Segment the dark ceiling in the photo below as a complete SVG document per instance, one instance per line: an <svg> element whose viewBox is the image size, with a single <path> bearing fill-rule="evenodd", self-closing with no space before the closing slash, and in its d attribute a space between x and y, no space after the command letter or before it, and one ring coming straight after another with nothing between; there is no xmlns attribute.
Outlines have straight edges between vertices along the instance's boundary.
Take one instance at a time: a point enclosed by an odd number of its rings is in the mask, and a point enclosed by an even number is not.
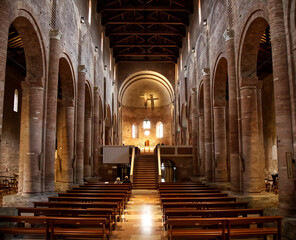
<svg viewBox="0 0 296 240"><path fill-rule="evenodd" d="M98 0L97 12L101 13L103 26L105 26L106 36L110 38L110 47L113 48L113 52L116 62L125 61L151 61L172 62L176 63L179 56L179 50L182 46L182 38L185 37L186 29L189 25L189 16L193 11L193 0Z"/></svg>

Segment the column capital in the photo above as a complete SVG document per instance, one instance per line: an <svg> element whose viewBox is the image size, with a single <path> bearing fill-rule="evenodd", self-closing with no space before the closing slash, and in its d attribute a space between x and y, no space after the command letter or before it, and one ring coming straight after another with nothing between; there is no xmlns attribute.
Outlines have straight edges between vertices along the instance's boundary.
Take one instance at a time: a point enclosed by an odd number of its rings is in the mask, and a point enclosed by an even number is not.
<svg viewBox="0 0 296 240"><path fill-rule="evenodd" d="M202 76L209 76L210 74L210 69L208 68L203 68L202 71Z"/></svg>
<svg viewBox="0 0 296 240"><path fill-rule="evenodd" d="M235 33L233 29L226 29L224 33L223 32L223 36L226 41L233 40L234 38Z"/></svg>
<svg viewBox="0 0 296 240"><path fill-rule="evenodd" d="M87 70L85 65L79 65L78 68L78 72L81 73L86 73L87 71Z"/></svg>
<svg viewBox="0 0 296 240"><path fill-rule="evenodd" d="M54 39L61 40L62 36L62 34L60 30L56 29L51 29L53 30L50 30L49 34L49 38L52 39Z"/></svg>
<svg viewBox="0 0 296 240"><path fill-rule="evenodd" d="M197 94L197 88L191 88L190 90L190 94L193 95Z"/></svg>
<svg viewBox="0 0 296 240"><path fill-rule="evenodd" d="M98 86L95 86L94 89L94 94L99 94L100 92L100 90Z"/></svg>

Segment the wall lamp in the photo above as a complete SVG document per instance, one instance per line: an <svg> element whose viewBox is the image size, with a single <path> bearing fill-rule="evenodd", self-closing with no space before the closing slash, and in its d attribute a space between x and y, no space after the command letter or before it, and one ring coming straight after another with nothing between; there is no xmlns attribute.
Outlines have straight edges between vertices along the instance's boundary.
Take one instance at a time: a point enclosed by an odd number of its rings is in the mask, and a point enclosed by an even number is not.
<svg viewBox="0 0 296 240"><path fill-rule="evenodd" d="M83 25L85 22L85 18L83 17L82 16L80 21Z"/></svg>
<svg viewBox="0 0 296 240"><path fill-rule="evenodd" d="M104 70L107 70L107 65L104 65Z"/></svg>
<svg viewBox="0 0 296 240"><path fill-rule="evenodd" d="M192 53L195 53L195 47L192 47Z"/></svg>
<svg viewBox="0 0 296 240"><path fill-rule="evenodd" d="M95 52L98 52L99 50L98 46L95 46Z"/></svg>
<svg viewBox="0 0 296 240"><path fill-rule="evenodd" d="M203 24L205 26L207 26L207 19L204 19Z"/></svg>
<svg viewBox="0 0 296 240"><path fill-rule="evenodd" d="M187 71L188 67L187 69L187 65L184 66L184 71Z"/></svg>

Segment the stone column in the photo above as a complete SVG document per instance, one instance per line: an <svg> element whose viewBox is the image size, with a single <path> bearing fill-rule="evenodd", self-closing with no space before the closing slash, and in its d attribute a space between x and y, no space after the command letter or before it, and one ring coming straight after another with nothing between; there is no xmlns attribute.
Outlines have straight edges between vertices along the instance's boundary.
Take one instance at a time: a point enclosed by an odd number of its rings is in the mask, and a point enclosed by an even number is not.
<svg viewBox="0 0 296 240"><path fill-rule="evenodd" d="M296 186L295 175L294 178L288 176L287 153L293 153L293 149L291 109L290 91L288 71L287 49L286 42L286 37L284 21L283 2L282 0L268 0L268 10L270 22L270 26L272 49L273 71L275 104L276 130L278 137L278 145L279 187L279 207L283 215L296 214L296 196L295 192ZM294 173L295 174L295 162L294 165ZM294 233L293 238L296 237Z"/></svg>
<svg viewBox="0 0 296 240"><path fill-rule="evenodd" d="M240 88L241 102L242 133L243 153L243 161L242 165L243 171L243 191L247 193L256 193L260 192L264 190L264 177L265 179L264 170L264 160L260 158L261 149L260 140L259 124L258 107L258 91L257 86L254 84L247 86L243 86Z"/></svg>
<svg viewBox="0 0 296 240"><path fill-rule="evenodd" d="M10 10L9 6L10 6L9 0L1 0L0 3L0 60L0 112L0 142L1 142L2 136L3 117L4 97L5 80L6 72L7 47L8 43L9 26L10 22Z"/></svg>
<svg viewBox="0 0 296 240"><path fill-rule="evenodd" d="M197 147L198 141L197 137L198 127L197 105L197 90L196 88L192 88L190 92L191 96L191 103L192 113L191 111L192 117L191 115L192 123L192 137L193 155L193 172L194 176L197 176L198 174L198 154Z"/></svg>
<svg viewBox="0 0 296 240"><path fill-rule="evenodd" d="M213 180L213 171L212 152L212 144L213 146L212 137L212 126L211 105L211 94L210 87L211 89L210 78L210 73L209 69L205 68L203 70L204 96L204 120L205 128L204 126L205 132L205 168L206 178L207 182L212 182Z"/></svg>
<svg viewBox="0 0 296 240"><path fill-rule="evenodd" d="M85 65L80 65L78 68L78 83L77 87L78 91L77 96L77 131L76 152L76 183L81 184L83 184L83 177L84 169L83 171L84 159L84 129L85 107L85 88L86 74L86 70Z"/></svg>
<svg viewBox="0 0 296 240"><path fill-rule="evenodd" d="M74 100L72 99L67 99L63 102L65 109L65 113L66 117L65 118L66 122L65 127L66 125L66 136L62 139L66 142L63 145L65 149L62 150L63 155L62 158L62 185L63 185L61 190L65 190L70 189L73 184L74 180L74 165L75 161L74 156L74 127L75 111Z"/></svg>
<svg viewBox="0 0 296 240"><path fill-rule="evenodd" d="M55 192L55 146L56 142L57 108L57 100L58 84L59 62L59 55L61 51L61 45L60 40L62 35L59 30L51 30L49 34L50 40L49 63L48 77L47 100L46 130L46 135L45 142L46 140L45 153L45 192Z"/></svg>
<svg viewBox="0 0 296 240"><path fill-rule="evenodd" d="M99 89L98 87L94 87L94 128L93 155L93 176L98 176L99 172L98 166L99 162L99 154L100 136L100 123L99 108L100 108L99 104L100 100Z"/></svg>
<svg viewBox="0 0 296 240"><path fill-rule="evenodd" d="M23 153L21 154L23 158L22 167L23 172L22 175L22 184L23 182L22 191L23 194L40 193L41 191L41 174L42 164L41 160L42 142L43 110L43 106L44 90L43 86L35 83L33 83L37 80L26 78L27 86L25 86L25 82L22 87L27 88L24 92L23 97L26 109L23 110L27 111L21 116L25 116L27 123L23 126L21 126L21 144L26 141L24 149L22 146Z"/></svg>
<svg viewBox="0 0 296 240"><path fill-rule="evenodd" d="M84 177L90 177L91 175L91 160L90 162L91 156L91 134L92 118L90 117L86 117L85 120L85 130L84 137L85 135L84 144Z"/></svg>
<svg viewBox="0 0 296 240"><path fill-rule="evenodd" d="M237 83L235 61L234 35L234 31L231 29L229 29L224 32L224 37L226 41L227 64L228 68L228 72L229 106L229 137L230 159L230 167L231 189L232 191L239 192L240 190L240 175L239 148L238 121Z"/></svg>
<svg viewBox="0 0 296 240"><path fill-rule="evenodd" d="M215 181L218 182L225 182L228 180L227 177L227 153L226 132L226 107L224 106L214 106L214 134L215 156Z"/></svg>
<svg viewBox="0 0 296 240"><path fill-rule="evenodd" d="M201 176L205 176L205 150L204 133L204 117L205 116L201 115L199 117L199 164L199 175Z"/></svg>

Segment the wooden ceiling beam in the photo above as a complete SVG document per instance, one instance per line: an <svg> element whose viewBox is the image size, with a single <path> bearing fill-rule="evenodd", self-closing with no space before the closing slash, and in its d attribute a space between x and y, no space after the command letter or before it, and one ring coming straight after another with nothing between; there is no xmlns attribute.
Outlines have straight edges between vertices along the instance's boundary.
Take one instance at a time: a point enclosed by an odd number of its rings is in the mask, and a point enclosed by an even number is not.
<svg viewBox="0 0 296 240"><path fill-rule="evenodd" d="M179 36L184 37L185 35L185 33L175 32L117 32L115 31L110 33L106 36L118 36L133 35L146 36L153 35L158 36L156 35L169 36Z"/></svg>
<svg viewBox="0 0 296 240"><path fill-rule="evenodd" d="M111 22L106 22L106 25L181 25L186 26L186 23L177 21L109 21Z"/></svg>
<svg viewBox="0 0 296 240"><path fill-rule="evenodd" d="M107 7L103 9L102 8L102 12L121 11L161 11L178 12L185 12L189 14L193 12L188 9L183 7L178 7L160 6L156 6L143 5L139 6L131 6L113 7Z"/></svg>

